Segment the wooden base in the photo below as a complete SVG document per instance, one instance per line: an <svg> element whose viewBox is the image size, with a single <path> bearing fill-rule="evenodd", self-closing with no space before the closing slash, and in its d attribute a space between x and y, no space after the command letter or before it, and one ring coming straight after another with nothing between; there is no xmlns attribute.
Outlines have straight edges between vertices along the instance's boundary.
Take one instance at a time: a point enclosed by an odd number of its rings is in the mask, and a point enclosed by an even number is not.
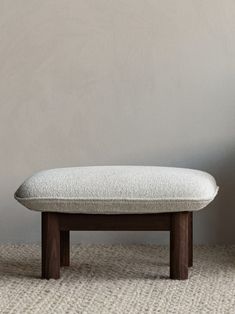
<svg viewBox="0 0 235 314"><path fill-rule="evenodd" d="M188 212L163 213L155 214L130 214L114 215L92 214L71 214L47 212L42 212L42 278L48 279L52 278L57 280L60 276L60 266L69 266L70 261L69 254L69 234L70 230L123 230L127 231L132 230L141 231L170 231L170 279L176 279L183 280L188 278L188 267L192 266L193 262L192 247L192 222L193 220L192 213Z"/></svg>

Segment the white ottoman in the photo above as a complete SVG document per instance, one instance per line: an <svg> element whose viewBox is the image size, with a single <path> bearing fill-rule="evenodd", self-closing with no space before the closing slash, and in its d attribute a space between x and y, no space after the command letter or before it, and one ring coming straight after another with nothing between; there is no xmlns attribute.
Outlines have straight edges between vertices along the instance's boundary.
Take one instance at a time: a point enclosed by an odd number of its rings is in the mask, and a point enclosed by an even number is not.
<svg viewBox="0 0 235 314"><path fill-rule="evenodd" d="M15 198L22 204L29 209L42 212L42 278L60 278L60 266L69 266L69 230L169 230L171 235L170 240L171 251L170 258L170 278L175 279L188 279L188 266L192 266L192 212L197 211L207 206L216 196L218 189L214 178L208 173L196 170L178 168L137 166L102 166L98 167L84 167L64 168L41 171L26 180L15 193Z"/></svg>

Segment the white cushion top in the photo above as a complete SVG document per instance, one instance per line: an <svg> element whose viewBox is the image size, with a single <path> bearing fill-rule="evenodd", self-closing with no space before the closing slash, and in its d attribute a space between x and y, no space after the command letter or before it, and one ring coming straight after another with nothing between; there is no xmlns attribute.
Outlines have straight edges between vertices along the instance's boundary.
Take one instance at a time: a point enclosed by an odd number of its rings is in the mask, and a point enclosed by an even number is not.
<svg viewBox="0 0 235 314"><path fill-rule="evenodd" d="M75 213L104 213L108 214L129 213L146 213L180 211L190 210L188 211L198 210L204 207L212 201L216 195L218 190L215 180L210 174L201 171L179 168L142 166L95 166L91 167L80 167L53 169L38 172L24 182L15 193L15 198L22 204L31 209L41 211L51 211Z"/></svg>

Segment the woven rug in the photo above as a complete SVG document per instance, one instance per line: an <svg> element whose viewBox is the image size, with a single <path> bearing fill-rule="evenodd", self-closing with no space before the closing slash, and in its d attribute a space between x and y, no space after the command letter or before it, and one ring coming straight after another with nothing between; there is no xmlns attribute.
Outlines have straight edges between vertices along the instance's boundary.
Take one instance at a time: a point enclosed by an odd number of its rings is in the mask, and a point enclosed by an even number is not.
<svg viewBox="0 0 235 314"><path fill-rule="evenodd" d="M129 246L104 246L100 245L90 246L73 246L71 254L71 267L61 269L61 280L40 280L40 247L36 245L0 245L0 313L87 313L121 313L235 313L235 246L196 247L194 251L194 266L191 270L189 281L174 281L169 279L169 248L165 247L141 245Z"/></svg>

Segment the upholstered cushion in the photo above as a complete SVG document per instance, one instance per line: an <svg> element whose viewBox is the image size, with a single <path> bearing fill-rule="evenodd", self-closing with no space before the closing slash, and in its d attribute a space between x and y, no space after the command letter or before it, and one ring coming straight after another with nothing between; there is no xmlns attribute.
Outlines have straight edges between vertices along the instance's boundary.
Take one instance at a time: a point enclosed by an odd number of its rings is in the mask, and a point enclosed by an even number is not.
<svg viewBox="0 0 235 314"><path fill-rule="evenodd" d="M30 209L38 211L48 211L74 213L100 213L107 214L130 213L151 213L181 211L195 211L201 209L210 203L217 194L218 188L214 179L210 174L200 171L180 168L137 166L100 166L96 167L86 167L64 168L42 171L27 179L19 188L15 194L15 198L22 204Z"/></svg>

